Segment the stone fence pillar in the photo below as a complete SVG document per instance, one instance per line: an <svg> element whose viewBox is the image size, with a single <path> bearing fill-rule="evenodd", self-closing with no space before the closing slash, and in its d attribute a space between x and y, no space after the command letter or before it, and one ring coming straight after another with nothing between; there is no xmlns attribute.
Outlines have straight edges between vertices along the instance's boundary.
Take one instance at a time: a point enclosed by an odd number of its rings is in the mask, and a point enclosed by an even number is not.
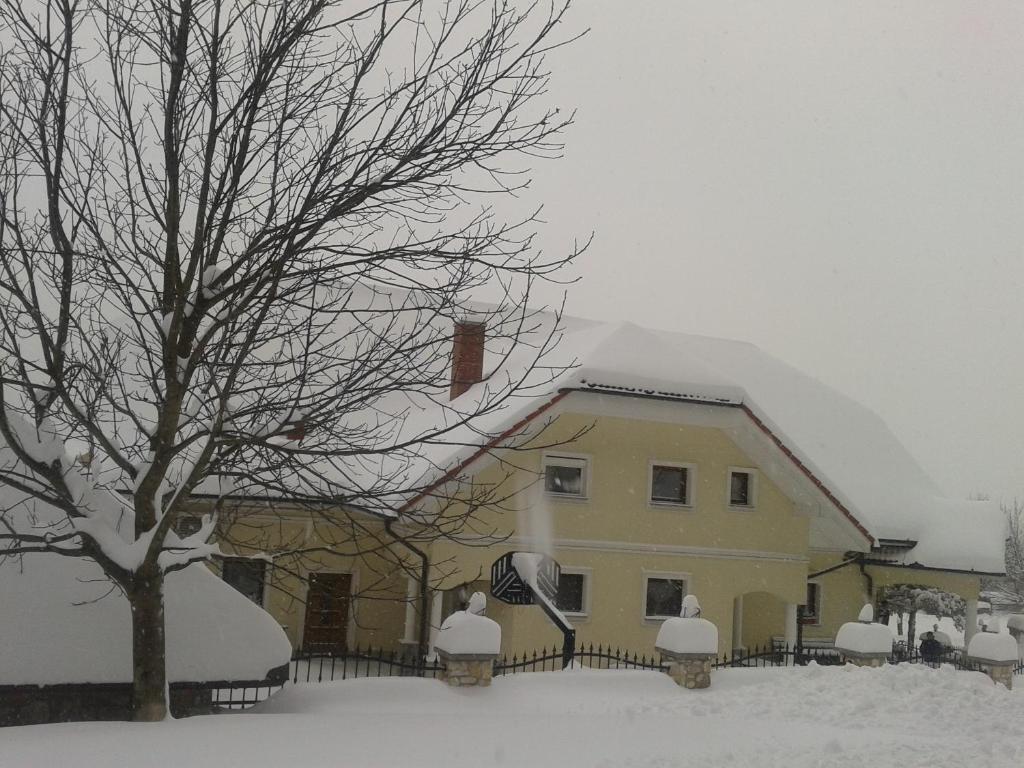
<svg viewBox="0 0 1024 768"><path fill-rule="evenodd" d="M483 616L486 606L486 598L480 591L471 596L466 610L455 612L444 621L438 633L435 647L442 664L442 679L452 686L489 686L492 679L494 662L500 654L501 628L496 622Z"/></svg>
<svg viewBox="0 0 1024 768"><path fill-rule="evenodd" d="M700 608L696 597L688 594L683 601L680 617L667 619L660 628L656 641L656 650L670 662L669 674L678 685L690 689L709 688L711 680L711 665L718 653L718 630L714 624L700 617Z"/></svg>
<svg viewBox="0 0 1024 768"><path fill-rule="evenodd" d="M893 638L892 632L887 626L873 622L873 606L867 603L862 609L856 622L848 622L842 625L836 637L835 646L844 661L858 666L883 667L892 652Z"/></svg>
<svg viewBox="0 0 1024 768"><path fill-rule="evenodd" d="M452 686L490 686L492 679L494 662L499 654L449 654L438 647L438 656L442 664L442 679Z"/></svg>
<svg viewBox="0 0 1024 768"><path fill-rule="evenodd" d="M1001 632L1000 620L994 617L986 627L986 631L974 635L967 648L967 658L969 662L979 665L994 683L1001 683L1008 689L1012 689L1013 670L1018 660L1018 645L1016 639L1010 634Z"/></svg>

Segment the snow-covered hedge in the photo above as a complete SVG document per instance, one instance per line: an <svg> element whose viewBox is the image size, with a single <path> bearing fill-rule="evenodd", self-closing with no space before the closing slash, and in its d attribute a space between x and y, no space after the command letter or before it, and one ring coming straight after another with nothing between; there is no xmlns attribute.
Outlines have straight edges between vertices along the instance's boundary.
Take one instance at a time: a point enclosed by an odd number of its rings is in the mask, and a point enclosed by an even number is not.
<svg viewBox="0 0 1024 768"><path fill-rule="evenodd" d="M0 649L0 684L125 683L132 681L132 633L129 604L92 560L35 554L0 566ZM196 564L166 576L164 588L168 680L172 682L240 681L265 679L269 670L288 664L292 648L283 630L269 614L210 572L205 566Z"/></svg>

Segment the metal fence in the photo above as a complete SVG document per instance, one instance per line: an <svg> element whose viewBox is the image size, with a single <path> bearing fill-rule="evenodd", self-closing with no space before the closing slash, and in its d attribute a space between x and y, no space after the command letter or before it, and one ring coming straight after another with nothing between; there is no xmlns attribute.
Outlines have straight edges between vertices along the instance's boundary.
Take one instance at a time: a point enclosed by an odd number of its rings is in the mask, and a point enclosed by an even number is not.
<svg viewBox="0 0 1024 768"><path fill-rule="evenodd" d="M315 683L364 678L397 677L440 678L443 665L437 660L425 660L413 654L369 648L357 648L348 652L328 653L297 650L292 656L288 679L292 684ZM803 666L813 661L820 665L837 665L843 662L837 649L829 647L794 647L777 643L768 644L721 656L712 662L712 668L779 667ZM642 654L608 646L580 645L573 653L573 666L594 669L627 669L667 672L669 662L656 653ZM495 661L493 674L497 676L560 670L563 666L563 649L554 647L504 657ZM213 704L220 709L245 709L264 700L284 686L279 684L217 689L213 691ZM950 664L959 670L981 671L979 666L967 660L962 649L948 649L936 658L923 659L917 650L895 649L888 659L889 664ZM1014 675L1024 676L1024 660L1014 667Z"/></svg>
<svg viewBox="0 0 1024 768"><path fill-rule="evenodd" d="M655 654L640 655L609 646L598 645L596 649L593 644L581 645L573 654L573 666L595 669L633 669L659 671L667 671L668 664ZM526 672L559 670L563 668L563 650L553 646L550 650L544 649L520 655L513 655L511 659L504 657L494 663L494 676Z"/></svg>
<svg viewBox="0 0 1024 768"><path fill-rule="evenodd" d="M358 647L352 651L340 653L327 653L299 650L294 653L291 660L290 677L293 683L325 682L368 677L436 677L441 674L440 662L424 660L413 653L405 653L369 648L363 649Z"/></svg>

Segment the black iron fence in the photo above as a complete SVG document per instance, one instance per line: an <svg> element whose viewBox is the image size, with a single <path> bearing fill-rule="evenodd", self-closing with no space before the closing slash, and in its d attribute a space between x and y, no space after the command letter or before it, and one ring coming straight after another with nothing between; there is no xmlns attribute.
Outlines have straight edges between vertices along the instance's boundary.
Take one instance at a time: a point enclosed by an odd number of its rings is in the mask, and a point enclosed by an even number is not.
<svg viewBox="0 0 1024 768"><path fill-rule="evenodd" d="M292 655L290 680L294 683L324 682L369 677L439 677L442 670L438 660L427 661L413 652L399 652L357 647L355 650L341 653L327 653L298 650Z"/></svg>
<svg viewBox="0 0 1024 768"><path fill-rule="evenodd" d="M364 678L396 677L440 678L443 667L438 659L426 660L411 652L388 651L378 648L357 648L348 652L328 653L297 650L292 656L288 679L292 684L317 683ZM842 663L839 651L830 647L795 647L774 642L724 655L712 661L712 668L777 667L803 666L813 661L820 665L837 665ZM667 672L670 663L656 653L642 654L609 646L579 645L573 652L573 666L594 669L628 669ZM536 651L500 657L494 664L494 676L559 670L563 668L563 649L554 646ZM219 709L245 709L264 700L282 688L284 684L244 686L212 690L212 704ZM919 652L897 647L887 661L891 664L950 664L959 670L980 671L979 666L967 660L962 649L947 649L937 657L922 658ZM1024 660L1014 667L1014 675L1024 676Z"/></svg>
<svg viewBox="0 0 1024 768"><path fill-rule="evenodd" d="M633 669L659 671L666 671L669 664L654 654L640 654L606 646L582 645L573 651L573 666L595 669ZM539 671L555 671L563 668L564 650L553 646L551 649L513 655L511 659L504 657L494 663L494 676Z"/></svg>

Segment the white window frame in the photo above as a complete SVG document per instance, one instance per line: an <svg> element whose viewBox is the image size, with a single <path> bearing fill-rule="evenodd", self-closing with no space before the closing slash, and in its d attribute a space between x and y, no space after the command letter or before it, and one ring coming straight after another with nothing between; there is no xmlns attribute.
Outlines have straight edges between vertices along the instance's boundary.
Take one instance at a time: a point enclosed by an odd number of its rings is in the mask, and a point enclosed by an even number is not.
<svg viewBox="0 0 1024 768"><path fill-rule="evenodd" d="M641 599L641 615L644 622L661 622L669 618L677 618L677 616L648 615L646 606L647 600L648 583L650 579L667 580L679 580L683 582L684 586L682 598L685 598L686 594L694 592L690 573L655 571L644 571L643 573Z"/></svg>
<svg viewBox="0 0 1024 768"><path fill-rule="evenodd" d="M648 506L658 508L685 509L694 509L696 505L696 464L672 461L650 460L648 467L648 487L647 494ZM687 499L682 502L659 500L653 499L653 475L655 467L678 468L687 470Z"/></svg>
<svg viewBox="0 0 1024 768"><path fill-rule="evenodd" d="M566 617L572 620L582 620L590 617L591 609L591 600L592 568L586 567L563 566L561 569L561 575L583 575L582 604L582 612L562 612Z"/></svg>
<svg viewBox="0 0 1024 768"><path fill-rule="evenodd" d="M808 585L817 585L817 617L812 621L805 621L802 626L817 627L822 626L823 600L823 589L821 581L818 579L810 579L806 581Z"/></svg>
<svg viewBox="0 0 1024 768"><path fill-rule="evenodd" d="M541 485L544 496L553 500L585 501L589 499L591 467L591 460L589 455L564 453L547 453L542 456L541 469ZM548 491L546 481L547 470L548 466L577 467L581 469L581 494L573 494Z"/></svg>
<svg viewBox="0 0 1024 768"><path fill-rule="evenodd" d="M729 467L726 474L725 493L726 504L729 509L735 511L748 511L756 509L758 502L758 490L759 482L757 469L749 467ZM732 476L738 473L748 474L749 480L748 488L749 503L745 505L735 504L732 501L731 494Z"/></svg>

